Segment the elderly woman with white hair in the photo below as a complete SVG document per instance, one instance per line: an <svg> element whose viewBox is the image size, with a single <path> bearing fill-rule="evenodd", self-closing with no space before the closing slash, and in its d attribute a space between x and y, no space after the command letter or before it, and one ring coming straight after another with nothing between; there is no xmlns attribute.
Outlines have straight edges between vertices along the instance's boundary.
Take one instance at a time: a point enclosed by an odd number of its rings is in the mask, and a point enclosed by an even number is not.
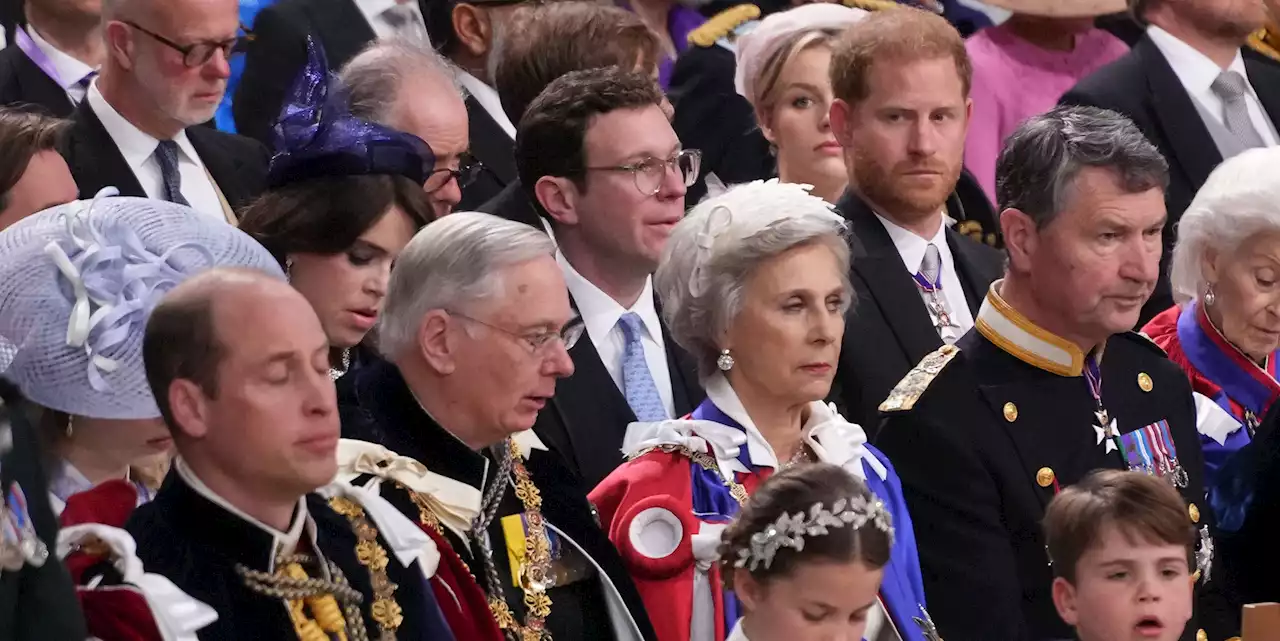
<svg viewBox="0 0 1280 641"><path fill-rule="evenodd" d="M865 432L822 401L830 391L852 294L845 221L828 204L799 185L758 181L733 188L696 206L675 228L654 279L674 341L696 357L708 398L684 419L629 426L623 448L628 460L590 493L610 537L623 556L661 638L665 641L723 641L736 622L741 610L734 594L724 589L716 557L721 531L754 489L774 471L805 460L834 463L863 479L893 515L897 539L877 603L851 603L849 585L826 585L817 601L796 594L785 609L806 634L846 633L851 620L872 619L867 638L878 639L876 629L905 640L925 639L912 617L927 619L913 532L897 476L886 458L866 442Z"/></svg>
<svg viewBox="0 0 1280 641"><path fill-rule="evenodd" d="M1172 255L1171 280L1177 305L1154 317L1142 330L1188 374L1194 391L1212 400L1237 420L1218 429L1201 430L1209 486L1214 486L1217 475L1233 454L1252 441L1259 422L1280 393L1277 372L1280 343L1280 183L1276 179L1276 167L1280 165L1280 148L1254 149L1227 160L1212 173L1178 223L1178 240Z"/></svg>

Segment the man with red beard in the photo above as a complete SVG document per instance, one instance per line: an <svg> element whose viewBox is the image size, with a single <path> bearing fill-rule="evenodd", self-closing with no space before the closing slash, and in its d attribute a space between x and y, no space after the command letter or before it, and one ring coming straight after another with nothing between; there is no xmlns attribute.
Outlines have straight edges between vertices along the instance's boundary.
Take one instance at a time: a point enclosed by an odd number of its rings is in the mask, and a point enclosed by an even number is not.
<svg viewBox="0 0 1280 641"><path fill-rule="evenodd" d="M960 35L941 16L907 8L873 13L847 31L834 46L831 65L834 100L830 116L833 132L843 148L850 188L836 206L851 224L854 235L852 278L859 306L847 322L841 359L833 394L846 414L874 434L879 406L896 383L923 357L946 343L951 344L971 328L983 295L1002 269L1000 253L962 233L976 224L964 214L989 206L979 193L976 200L962 197L957 183L961 181L964 144L971 106L969 98L971 67Z"/></svg>

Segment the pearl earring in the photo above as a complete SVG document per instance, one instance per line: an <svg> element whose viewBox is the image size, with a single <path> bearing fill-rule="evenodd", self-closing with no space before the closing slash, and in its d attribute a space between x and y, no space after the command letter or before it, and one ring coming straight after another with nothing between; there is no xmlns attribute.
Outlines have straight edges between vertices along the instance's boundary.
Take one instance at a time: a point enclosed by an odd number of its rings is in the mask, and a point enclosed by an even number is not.
<svg viewBox="0 0 1280 641"><path fill-rule="evenodd" d="M292 277L291 272L293 263L293 259L291 257L287 257L285 262L284 269L287 282L290 282Z"/></svg>
<svg viewBox="0 0 1280 641"><path fill-rule="evenodd" d="M730 352L727 348L722 350L716 361L717 367L722 371L728 371L732 369L735 363L734 359Z"/></svg>
<svg viewBox="0 0 1280 641"><path fill-rule="evenodd" d="M1203 297L1203 301L1206 306L1210 306L1214 305L1216 301L1216 296L1211 283L1206 288L1205 293Z"/></svg>

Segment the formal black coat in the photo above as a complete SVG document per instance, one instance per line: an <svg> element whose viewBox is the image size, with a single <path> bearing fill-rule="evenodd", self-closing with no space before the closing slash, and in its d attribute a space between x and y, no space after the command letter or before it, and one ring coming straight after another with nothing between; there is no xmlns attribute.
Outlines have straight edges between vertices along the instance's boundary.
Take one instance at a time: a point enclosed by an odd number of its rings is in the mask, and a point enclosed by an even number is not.
<svg viewBox="0 0 1280 641"><path fill-rule="evenodd" d="M478 207L478 211L495 215L505 219L526 224L541 230L545 229L535 206L524 190L518 177L503 188L498 194Z"/></svg>
<svg viewBox="0 0 1280 641"><path fill-rule="evenodd" d="M0 106L17 106L37 110L43 113L61 118L71 117L74 106L65 90L34 63L24 51L15 45L0 51Z"/></svg>
<svg viewBox="0 0 1280 641"><path fill-rule="evenodd" d="M281 0L264 8L256 15L252 29L254 37L246 52L244 71L233 100L233 113L238 133L272 146L271 130L280 113L286 95L307 61L307 37L311 36L323 50L330 69L335 72L376 38L376 34L353 0Z"/></svg>
<svg viewBox="0 0 1280 641"><path fill-rule="evenodd" d="M50 556L40 568L27 564L19 571L0 570L0 639L19 641L31 640L48 641L82 641L88 636L71 577L55 555L58 522L50 507L48 488L37 433L28 417L17 404L19 400L7 386L2 392L6 399L0 423L0 440L7 434L13 447L6 452L0 446L0 488L7 489L16 482L25 493L29 512L38 537L48 548ZM0 509L4 508L4 499L0 496Z"/></svg>
<svg viewBox="0 0 1280 641"><path fill-rule="evenodd" d="M836 206L852 226L852 277L856 298L855 305L848 316L837 374L832 396L848 419L860 424L872 436L879 421L878 406L903 376L925 356L943 344L923 302L916 284L887 232L865 201L849 191ZM949 228L946 234L966 300L975 317L990 284L1002 275L1003 256L996 250Z"/></svg>
<svg viewBox="0 0 1280 641"><path fill-rule="evenodd" d="M627 426L637 419L623 393L614 382L588 334L584 334L569 353L575 365L574 375L558 381L555 395L540 414L534 429L548 446L560 453L572 472L580 479L584 488L593 488L624 461L621 451ZM705 397L696 372L696 365L692 357L675 343L664 323L662 328L676 418L690 413Z"/></svg>
<svg viewBox="0 0 1280 641"><path fill-rule="evenodd" d="M1064 376L1039 368L999 348L975 328L957 341L958 354L929 382L914 404L886 413L875 443L892 461L900 477L916 529L923 578L931 612L942 636L950 641L1034 641L1073 638L1070 628L1059 618L1050 597L1053 578L1040 522L1056 488L1074 484L1094 469L1127 469L1119 452L1108 453L1095 441L1095 403L1083 376ZM1190 478L1182 497L1198 507L1198 526L1212 526L1212 512L1205 507L1204 469L1192 392L1187 377L1146 338L1132 333L1113 336L1106 344L1102 364L1102 399L1121 434L1167 419L1179 460ZM1210 629L1212 640L1231 636L1224 631ZM1194 619L1183 639L1195 639Z"/></svg>
<svg viewBox="0 0 1280 641"><path fill-rule="evenodd" d="M747 100L736 92L734 84L736 61L734 51L717 44L709 47L692 46L678 57L670 80L668 94L674 108L673 128L685 148L702 150L703 157L697 182L689 188L685 203L692 207L706 195L706 176L713 172L726 185L773 177L776 173L776 160L756 121L753 108Z"/></svg>
<svg viewBox="0 0 1280 641"><path fill-rule="evenodd" d="M482 454L472 450L430 418L420 406L397 369L390 363L378 362L357 371L349 393L341 401L343 437L377 443L401 455L418 460L434 472L482 490L493 484L499 467L488 451ZM656 638L639 596L612 544L600 529L582 486L554 452L535 449L527 453L526 467L542 498L541 512L546 522L572 539L609 578L646 640ZM551 613L547 620L548 628L556 639L588 639L606 641L614 638L599 574L587 579L550 589ZM501 517L521 513L524 508L509 485L488 534L493 543L495 564L500 577L511 578L510 566L503 544ZM487 589L479 546L467 544L446 528L444 535L476 576L482 588ZM506 602L520 621L526 620L522 592L504 580ZM416 518L417 508L407 504L392 491L391 500L400 500L400 508Z"/></svg>
<svg viewBox="0 0 1280 641"><path fill-rule="evenodd" d="M1106 108L1128 116L1165 157L1170 165L1170 184L1165 196L1168 218L1164 231L1164 252L1161 264L1161 277L1153 294L1144 308L1139 326L1173 304L1168 275L1169 260L1175 240L1176 223L1208 176L1223 158L1194 104L1173 69L1153 41L1146 35L1133 46L1129 53L1082 80L1061 98L1063 104L1085 105ZM1250 82L1273 123L1280 125L1280 65L1267 63L1252 55L1247 55L1245 64Z"/></svg>
<svg viewBox="0 0 1280 641"><path fill-rule="evenodd" d="M262 572L271 570L275 544L271 535L261 528L233 514L193 489L178 473L170 473L153 501L136 509L125 527L137 542L138 556L148 572L164 575L187 594L212 607L220 616L216 622L198 631L200 641L224 641L234 639L291 639L297 637L285 602L250 590L234 568L238 565ZM364 596L361 608L370 638L377 638L380 628L370 612L375 596L370 570L357 559L356 549L359 539L347 518L335 512L321 496L312 493L306 497L307 509L316 526L316 544L324 557L338 566L351 586ZM386 568L387 578L397 586L393 598L401 607L404 619L395 637L403 641L451 641L453 637L417 564L405 567L396 560L381 531L377 541L391 558ZM317 576L315 569L308 569L310 576Z"/></svg>
<svg viewBox="0 0 1280 641"><path fill-rule="evenodd" d="M502 190L518 179L514 156L514 141L475 98L469 96L466 100L468 117L470 152L484 167L473 183L462 190L462 199L455 209L459 211L475 211L482 205L499 195Z"/></svg>
<svg viewBox="0 0 1280 641"><path fill-rule="evenodd" d="M122 196L147 197L142 187L113 140L86 100L77 107L70 132L63 142L61 151L69 166L82 198L91 198L98 190L109 186L116 187ZM208 127L197 126L185 129L189 140L233 211L238 211L265 191L269 152L260 143L242 136L220 132Z"/></svg>

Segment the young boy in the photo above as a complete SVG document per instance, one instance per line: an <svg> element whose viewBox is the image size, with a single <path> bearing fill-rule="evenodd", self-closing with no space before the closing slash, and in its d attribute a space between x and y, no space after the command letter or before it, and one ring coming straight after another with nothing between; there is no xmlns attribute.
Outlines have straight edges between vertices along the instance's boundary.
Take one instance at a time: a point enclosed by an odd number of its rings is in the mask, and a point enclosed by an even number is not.
<svg viewBox="0 0 1280 641"><path fill-rule="evenodd" d="M1053 600L1062 619L1075 628L1079 641L1128 641L1132 640L1175 641L1180 638L1192 613L1194 579L1191 575L1196 537L1185 503L1167 481L1138 472L1097 471L1076 485L1064 489L1048 506L1044 520L1048 548L1056 577L1053 586Z"/></svg>

